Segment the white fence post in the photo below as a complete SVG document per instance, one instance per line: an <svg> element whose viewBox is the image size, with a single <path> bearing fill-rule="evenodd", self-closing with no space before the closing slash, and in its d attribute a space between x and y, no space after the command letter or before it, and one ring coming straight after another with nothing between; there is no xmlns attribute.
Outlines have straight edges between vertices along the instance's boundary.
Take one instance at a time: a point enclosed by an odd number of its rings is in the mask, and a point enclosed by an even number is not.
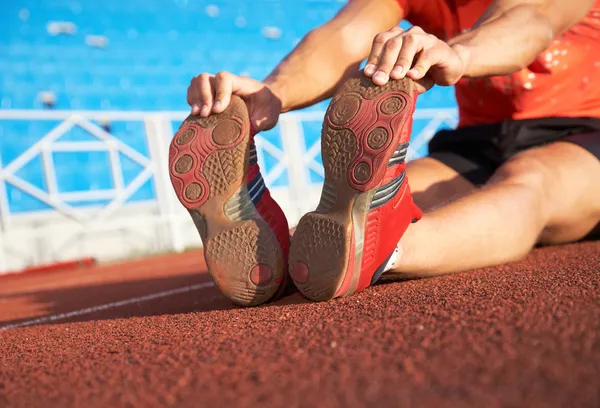
<svg viewBox="0 0 600 408"><path fill-rule="evenodd" d="M303 205L304 197L310 182L307 168L304 166L302 158L304 157L305 151L304 135L296 116L294 115L285 115L280 118L279 124L281 132L282 145L285 159L288 164L288 171L290 203L295 207L289 209L293 211L290 218L298 218L307 210Z"/></svg>
<svg viewBox="0 0 600 408"><path fill-rule="evenodd" d="M176 215L175 208L179 207L172 189L168 173L168 151L170 142L173 135L173 131L171 123L169 119L157 113L156 115L148 116L145 121L146 137L148 144L150 156L156 166L155 179L156 197L158 204L160 216L165 218L171 241L171 249L181 253L185 248L181 233L179 230L179 219Z"/></svg>
<svg viewBox="0 0 600 408"><path fill-rule="evenodd" d="M10 221L9 219L10 215L10 210L3 169L1 151L0 154L0 275L7 272L7 266L5 248L5 232L9 229Z"/></svg>

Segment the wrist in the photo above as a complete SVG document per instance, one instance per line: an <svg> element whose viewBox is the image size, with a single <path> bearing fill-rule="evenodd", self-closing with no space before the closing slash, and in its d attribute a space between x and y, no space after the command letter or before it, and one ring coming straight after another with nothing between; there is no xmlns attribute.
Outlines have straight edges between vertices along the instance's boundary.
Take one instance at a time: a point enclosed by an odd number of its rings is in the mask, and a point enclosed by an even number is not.
<svg viewBox="0 0 600 408"><path fill-rule="evenodd" d="M269 89L273 96L278 102L280 106L280 113L284 113L290 110L289 106L286 102L284 88L283 84L276 78L270 76L265 79L264 83Z"/></svg>
<svg viewBox="0 0 600 408"><path fill-rule="evenodd" d="M471 70L472 53L472 49L470 46L458 43L450 45L451 47L457 55L461 61L463 69L461 77L466 76L470 76Z"/></svg>

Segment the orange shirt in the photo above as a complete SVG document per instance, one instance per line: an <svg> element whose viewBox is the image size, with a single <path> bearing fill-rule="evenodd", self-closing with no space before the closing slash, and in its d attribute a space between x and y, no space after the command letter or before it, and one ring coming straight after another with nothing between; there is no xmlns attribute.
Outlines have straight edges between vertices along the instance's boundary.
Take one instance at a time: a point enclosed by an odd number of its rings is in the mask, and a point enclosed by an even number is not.
<svg viewBox="0 0 600 408"><path fill-rule="evenodd" d="M595 4L584 20L572 27L553 41L551 45L537 57L536 61L528 67L511 75L472 79L462 78L454 89L459 107L459 126L498 122L507 119L523 119L556 116L579 117L589 116L600 117L600 0L596 0ZM472 27L493 0L398 0L408 21L443 40L447 40Z"/></svg>

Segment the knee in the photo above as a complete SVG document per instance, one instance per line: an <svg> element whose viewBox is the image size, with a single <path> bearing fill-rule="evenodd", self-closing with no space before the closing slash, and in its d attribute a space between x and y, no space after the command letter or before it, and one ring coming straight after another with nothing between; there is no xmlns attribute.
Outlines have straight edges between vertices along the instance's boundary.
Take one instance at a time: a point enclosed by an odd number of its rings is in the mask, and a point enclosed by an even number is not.
<svg viewBox="0 0 600 408"><path fill-rule="evenodd" d="M551 184L551 168L544 162L530 155L517 155L499 168L495 173L490 181L490 184L507 184L522 187L538 197L543 197L549 190L549 184Z"/></svg>
<svg viewBox="0 0 600 408"><path fill-rule="evenodd" d="M517 155L498 169L488 184L495 185L503 185L512 188L515 195L515 202L519 204L518 211L527 217L525 218L531 223L531 228L534 234L540 233L545 226L550 212L549 204L551 199L549 196L552 190L552 168L542 161L531 155Z"/></svg>

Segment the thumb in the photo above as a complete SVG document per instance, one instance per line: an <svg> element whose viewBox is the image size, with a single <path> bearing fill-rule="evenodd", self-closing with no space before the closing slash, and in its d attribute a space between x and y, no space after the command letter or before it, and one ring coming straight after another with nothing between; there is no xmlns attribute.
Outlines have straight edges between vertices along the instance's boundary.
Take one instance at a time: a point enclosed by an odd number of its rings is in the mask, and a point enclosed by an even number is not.
<svg viewBox="0 0 600 408"><path fill-rule="evenodd" d="M261 85L259 89L252 93L244 99L246 103L252 125L257 132L272 129L277 123L282 107L281 100L275 96L265 84L258 82L257 83Z"/></svg>
<svg viewBox="0 0 600 408"><path fill-rule="evenodd" d="M414 81L416 85L416 88L419 94L423 94L424 93L433 87L435 83L433 79L428 75L426 75L426 76L416 81Z"/></svg>
<svg viewBox="0 0 600 408"><path fill-rule="evenodd" d="M246 98L257 92L266 85L261 82L257 81L251 78L245 77L234 76L232 79L232 90L233 94L237 95L243 98Z"/></svg>

